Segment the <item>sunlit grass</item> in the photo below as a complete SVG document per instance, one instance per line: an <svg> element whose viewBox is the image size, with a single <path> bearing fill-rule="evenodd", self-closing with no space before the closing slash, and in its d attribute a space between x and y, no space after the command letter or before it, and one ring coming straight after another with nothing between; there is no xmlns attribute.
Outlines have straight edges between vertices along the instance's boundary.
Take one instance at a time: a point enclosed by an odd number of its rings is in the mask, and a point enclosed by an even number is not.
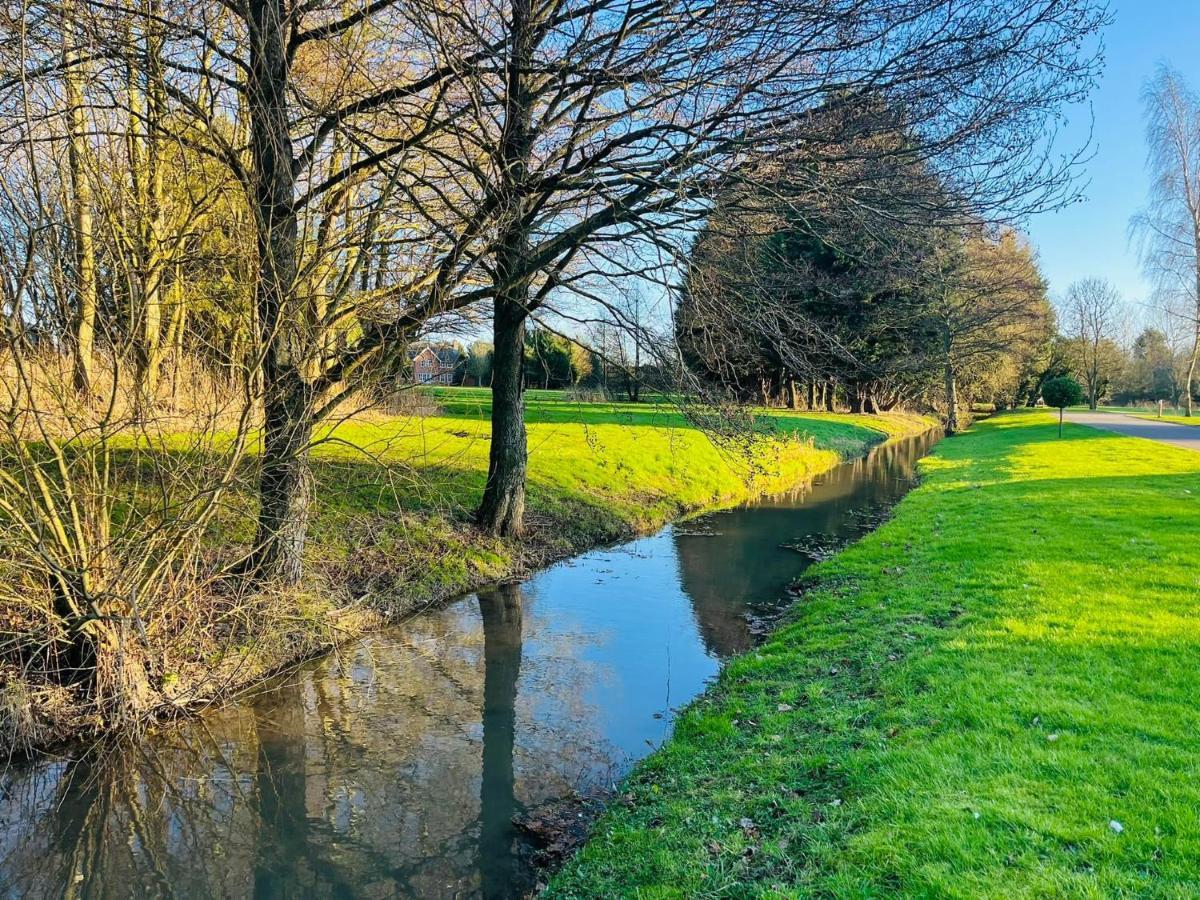
<svg viewBox="0 0 1200 900"><path fill-rule="evenodd" d="M925 482L901 504L892 522L816 571L819 585L804 595L790 623L758 651L731 664L713 689L680 718L674 739L642 766L629 781L627 802L615 804L599 825L593 841L553 885L559 896L1196 896L1200 888L1200 566L1200 454L1069 424L1061 441L1050 413L1026 412L999 416L942 445L924 467Z"/></svg>

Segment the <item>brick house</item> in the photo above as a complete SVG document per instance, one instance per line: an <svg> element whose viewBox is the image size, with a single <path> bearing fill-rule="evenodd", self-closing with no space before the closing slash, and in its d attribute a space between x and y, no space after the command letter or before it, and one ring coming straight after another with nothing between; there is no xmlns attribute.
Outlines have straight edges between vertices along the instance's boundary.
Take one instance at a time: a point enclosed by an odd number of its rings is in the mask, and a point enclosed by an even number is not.
<svg viewBox="0 0 1200 900"><path fill-rule="evenodd" d="M411 375L413 382L418 384L453 385L460 354L457 349L448 345L419 345L408 349L412 368Z"/></svg>

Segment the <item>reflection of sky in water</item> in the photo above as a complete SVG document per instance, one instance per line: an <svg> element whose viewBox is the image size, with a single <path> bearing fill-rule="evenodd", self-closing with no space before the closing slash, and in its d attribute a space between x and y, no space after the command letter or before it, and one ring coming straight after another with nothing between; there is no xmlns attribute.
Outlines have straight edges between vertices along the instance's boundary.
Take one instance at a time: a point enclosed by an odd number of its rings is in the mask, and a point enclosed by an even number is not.
<svg viewBox="0 0 1200 900"><path fill-rule="evenodd" d="M582 664L588 676L582 685L582 704L593 718L591 727L611 749L609 761L624 770L626 761L646 754L648 740L658 744L667 733L670 709L695 695L720 666L699 638L696 621L688 597L681 589L678 572L679 561L670 529L616 549L594 552L540 574L526 590L549 630L549 638L527 631L526 647L532 656L552 655L565 642L575 654L575 662L551 656L558 666ZM553 597L553 615L547 615L540 600ZM540 715L554 717L556 709Z"/></svg>
<svg viewBox="0 0 1200 900"><path fill-rule="evenodd" d="M924 448L916 443L880 448L869 461L846 464L795 495L713 515L613 549L598 550L552 567L522 585L484 592L362 640L306 667L258 697L166 732L153 750L71 765L53 760L11 769L0 781L0 896L59 896L71 890L84 897L146 896L435 896L514 893L527 882L527 869L515 862L512 815L573 792L606 787L668 735L673 711L696 695L726 657L754 645L748 617L780 608L784 587L809 564L805 555L779 545L813 538L834 542L861 534L868 512L898 497L910 483L912 459Z"/></svg>

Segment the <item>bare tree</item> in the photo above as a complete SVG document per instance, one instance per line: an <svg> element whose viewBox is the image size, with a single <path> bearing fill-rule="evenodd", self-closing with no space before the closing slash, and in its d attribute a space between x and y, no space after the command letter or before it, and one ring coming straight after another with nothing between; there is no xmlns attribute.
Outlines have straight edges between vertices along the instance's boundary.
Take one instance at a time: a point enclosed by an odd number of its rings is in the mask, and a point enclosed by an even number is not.
<svg viewBox="0 0 1200 900"><path fill-rule="evenodd" d="M525 462L521 373L522 334L527 316L547 303L605 302L598 285L622 276L669 278L660 262L644 264L629 245L648 244L669 259L683 249L727 180L748 177L747 152L801 148L819 174L806 190L847 196L845 123L825 112L879 95L898 114L885 127L908 135L904 144L872 142L872 129L855 119L855 157L897 154L926 162L978 211L1043 207L1068 197L1072 161L1050 156L1049 118L1089 89L1099 62L1084 46L1106 17L1099 0L989 0L968 6L951 0L646 0L486 0L464 6L433 0L345 3L249 0L243 5L197 0L161 8L149 1L78 0L73 20L89 20L88 62L95 110L111 110L102 135L152 135L223 167L245 192L244 218L253 244L247 289L251 335L245 351L263 411L258 527L246 568L287 584L300 580L311 495L309 452L319 424L374 376L393 370L415 334L480 301L492 304L495 329L493 444L479 522L499 534L521 532ZM53 96L64 71L61 63L26 57L2 85L15 109L36 80ZM64 5L34 0L13 6L13 21L28 19L47 53L57 38L43 23ZM156 276L141 280L142 345L158 340ZM157 273L162 264L143 252L142 273ZM855 200L869 219L869 191ZM153 189L146 193L147 219L153 223ZM144 91L128 91L131 68Z"/></svg>
<svg viewBox="0 0 1200 900"><path fill-rule="evenodd" d="M1064 323L1074 345L1075 365L1084 379L1089 407L1094 410L1121 361L1122 355L1117 344L1123 322L1122 301L1116 289L1104 279L1089 278L1072 283L1068 289L1064 305Z"/></svg>
<svg viewBox="0 0 1200 900"><path fill-rule="evenodd" d="M733 181L756 178L762 168L753 152L801 154L808 162L807 195L844 196L858 170L846 162L891 155L936 166L940 178L977 211L1027 210L1053 204L1067 197L1071 160L1060 166L1046 154L1045 124L1062 102L1083 96L1095 72L1096 58L1079 50L1106 15L1093 2L984 2L967 6L942 0L881 0L844 4L815 0L655 0L637 5L620 0L517 0L475 4L448 22L431 10L436 46L487 61L467 70L463 88L476 103L454 127L468 189L467 229L489 279L474 295L494 302L496 361L489 477L478 517L482 526L501 535L521 532L525 464L519 355L525 319L542 306L577 300L611 306L600 283L630 276L671 280L626 250L642 241L671 259L685 252L716 198ZM877 97L895 114L873 120L836 111L857 109ZM906 133L904 142L875 140L883 133ZM875 209L860 190L862 218ZM479 223L495 222L489 235Z"/></svg>
<svg viewBox="0 0 1200 900"><path fill-rule="evenodd" d="M1193 416L1193 387L1200 348L1200 100L1175 70L1162 65L1142 91L1148 150L1147 162L1151 177L1151 193L1148 208L1132 220L1133 229L1142 237L1141 255L1144 268L1155 280L1159 297L1165 307L1185 308L1190 327L1190 343L1184 377L1184 415Z"/></svg>

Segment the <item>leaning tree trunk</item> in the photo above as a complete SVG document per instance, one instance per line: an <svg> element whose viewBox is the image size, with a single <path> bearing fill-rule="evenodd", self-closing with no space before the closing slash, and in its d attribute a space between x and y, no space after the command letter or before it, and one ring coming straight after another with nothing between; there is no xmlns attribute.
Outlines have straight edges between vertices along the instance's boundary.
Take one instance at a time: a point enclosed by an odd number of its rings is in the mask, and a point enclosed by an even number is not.
<svg viewBox="0 0 1200 900"><path fill-rule="evenodd" d="M250 64L247 97L250 112L258 270L253 296L262 345L262 381L264 420L259 491L260 506L256 538L249 565L258 578L293 585L300 581L312 490L309 451L314 424L314 400L310 383L303 377L307 357L302 324L297 320L295 299L298 227L294 203L295 184L288 118L288 65L286 49L286 16L282 0L250 0L249 11Z"/></svg>
<svg viewBox="0 0 1200 900"><path fill-rule="evenodd" d="M492 534L517 537L522 533L527 461L526 432L524 418L524 346L527 309L522 295L525 289L523 285L518 289L507 292L496 300L494 318L494 350L492 376L492 428L487 482L478 515L479 525Z"/></svg>
<svg viewBox="0 0 1200 900"><path fill-rule="evenodd" d="M492 386L492 428L487 482L477 517L480 527L495 535L514 537L523 534L527 453L524 417L524 344L526 320L529 314L531 277L527 271L530 248L529 202L525 190L533 149L531 75L535 35L530 0L512 0L509 26L511 55L505 88L505 121L497 152L502 181L500 187L508 215L497 246L494 306L494 360Z"/></svg>

